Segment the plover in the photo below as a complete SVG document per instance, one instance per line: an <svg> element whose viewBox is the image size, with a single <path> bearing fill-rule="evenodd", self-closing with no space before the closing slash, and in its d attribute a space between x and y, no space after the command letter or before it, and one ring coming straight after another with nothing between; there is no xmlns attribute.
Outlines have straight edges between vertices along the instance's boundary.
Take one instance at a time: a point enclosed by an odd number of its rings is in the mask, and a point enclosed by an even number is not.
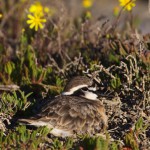
<svg viewBox="0 0 150 150"><path fill-rule="evenodd" d="M78 76L78 77L73 78L66 86L63 93L60 95L54 98L53 100L46 103L45 104L39 112L39 113L27 119L19 119L19 121L28 125L39 126L46 126L51 129L51 134L62 137L73 136L77 134L87 134L94 135L99 133L103 131L103 129L107 127L107 117L105 113L105 110L101 102L97 98L96 94L92 93L93 92L86 91L82 88L88 87L92 85L92 83L90 79L86 77L82 77ZM76 95L79 91L80 95Z"/></svg>

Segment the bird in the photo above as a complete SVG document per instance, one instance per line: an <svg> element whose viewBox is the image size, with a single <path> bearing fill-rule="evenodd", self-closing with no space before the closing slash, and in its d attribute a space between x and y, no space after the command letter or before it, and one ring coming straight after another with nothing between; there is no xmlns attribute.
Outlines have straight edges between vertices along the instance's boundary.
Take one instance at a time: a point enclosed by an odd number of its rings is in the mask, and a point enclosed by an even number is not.
<svg viewBox="0 0 150 150"><path fill-rule="evenodd" d="M42 126L46 126L51 129L50 133L55 136L60 137L73 137L79 134L84 134L95 135L104 131L107 127L107 120L108 120L107 116L105 112L105 109L101 102L93 91L89 91L88 88L92 86L92 80L89 78L85 76L77 76L73 78L72 78L65 87L63 93L55 97L52 101L47 101L42 107L37 114L28 118L19 119L19 123L20 122L27 125L39 127Z"/></svg>

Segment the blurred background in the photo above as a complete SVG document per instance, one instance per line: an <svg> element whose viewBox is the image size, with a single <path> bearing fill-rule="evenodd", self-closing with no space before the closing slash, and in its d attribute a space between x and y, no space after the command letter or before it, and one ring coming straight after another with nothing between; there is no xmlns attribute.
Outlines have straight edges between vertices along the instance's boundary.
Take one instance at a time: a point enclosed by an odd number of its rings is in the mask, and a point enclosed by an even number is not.
<svg viewBox="0 0 150 150"><path fill-rule="evenodd" d="M83 5L83 1L81 0L38 0L45 6L49 7L50 9L53 8L55 9L57 14L68 17L73 20L75 18L79 17L85 9ZM0 21L1 25L0 26L1 28L8 23L5 23L11 19L9 18L16 20L15 16L17 16L18 20L22 18L22 13L27 14L27 10L31 4L32 4L36 1L34 0L29 0L31 1L25 0L20 0L22 1L16 0L11 0L13 1L6 0L8 1L0 1L0 11L3 15L3 21L1 18ZM116 16L114 16L114 11L119 11L119 1L117 0L92 0L92 6L85 10L90 10L92 16L91 19L94 23L95 22L99 19L109 20L111 25L114 20ZM149 23L150 25L150 14L148 0L136 0L136 5L132 10L132 14L136 25L143 35L144 34L150 32ZM124 23L123 21L130 17L129 16L125 11L121 14L120 24L119 22L120 25ZM23 6L18 7L17 4ZM25 15L24 18L26 17Z"/></svg>
<svg viewBox="0 0 150 150"><path fill-rule="evenodd" d="M113 12L115 8L119 7L119 5L118 0L93 0L93 4L90 10L92 14L92 18L94 22L99 18L108 19L111 21L115 20L114 19L114 17ZM135 17L138 28L141 30L142 34L145 34L150 32L150 11L149 4L148 0L137 0L136 2L136 6L132 9L133 17ZM82 6L82 0L61 0L62 4L60 4L60 1L56 0L55 2L54 0L50 2L49 0L45 0L45 4L46 3L52 5L59 5L57 4L64 5L68 10L68 14L69 16L74 18L81 15L82 12L84 8ZM126 14L127 13L123 13L122 16L121 20L124 21L123 20L127 19ZM41 2L44 2L44 1L41 0ZM121 22L123 23L125 22Z"/></svg>

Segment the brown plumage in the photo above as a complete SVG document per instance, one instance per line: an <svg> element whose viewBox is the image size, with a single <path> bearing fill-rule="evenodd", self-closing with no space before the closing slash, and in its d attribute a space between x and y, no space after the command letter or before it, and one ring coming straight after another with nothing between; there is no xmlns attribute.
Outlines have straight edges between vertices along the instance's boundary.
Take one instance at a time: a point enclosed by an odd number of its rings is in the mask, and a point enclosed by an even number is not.
<svg viewBox="0 0 150 150"><path fill-rule="evenodd" d="M100 101L96 99L94 100L88 99L80 96L66 95L60 95L54 98L54 100L50 102L47 102L42 108L39 113L32 117L28 119L21 119L18 121L28 124L36 126L47 126L52 129L51 133L56 136L61 136L63 137L68 136L72 136L76 134L83 134L87 133L91 135L93 135L102 132L102 131L107 125L107 117L105 113L105 110L103 106Z"/></svg>

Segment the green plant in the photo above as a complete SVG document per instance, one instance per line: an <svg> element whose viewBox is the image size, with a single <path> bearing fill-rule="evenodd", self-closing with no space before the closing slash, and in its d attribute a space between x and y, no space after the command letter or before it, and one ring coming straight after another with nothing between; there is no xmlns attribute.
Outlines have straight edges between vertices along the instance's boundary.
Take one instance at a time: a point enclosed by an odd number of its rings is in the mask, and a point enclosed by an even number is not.
<svg viewBox="0 0 150 150"><path fill-rule="evenodd" d="M127 146L133 149L134 150L139 150L139 145L135 138L135 134L133 130L131 128L130 132L125 135L125 140L126 146Z"/></svg>
<svg viewBox="0 0 150 150"><path fill-rule="evenodd" d="M130 132L126 133L125 138L125 142L127 146L132 148L134 150L139 150L140 148L139 146L142 141L140 141L140 139L139 135L143 133L144 131L145 133L145 131L148 126L149 125L144 125L143 119L144 118L140 117L135 124L135 128L134 130L130 129Z"/></svg>
<svg viewBox="0 0 150 150"><path fill-rule="evenodd" d="M145 131L148 126L148 124L146 125L145 126L144 121L142 117L140 117L137 121L135 125L135 131L138 135L139 134Z"/></svg>
<svg viewBox="0 0 150 150"><path fill-rule="evenodd" d="M116 89L120 87L121 84L121 80L120 79L116 74L115 78L110 81L112 88Z"/></svg>
<svg viewBox="0 0 150 150"><path fill-rule="evenodd" d="M49 132L49 131L46 127L38 128L37 130L31 131L27 129L26 130L26 126L20 126L16 128L14 129L16 130L9 130L8 134L6 136L1 130L0 133L0 148L3 149L30 149L28 150L32 149L36 149L41 145L39 144L44 142L44 138L46 137Z"/></svg>
<svg viewBox="0 0 150 150"><path fill-rule="evenodd" d="M54 137L52 144L51 142L51 147L49 147L53 150L70 150L73 146L74 141L73 140L72 138L67 138L63 141L59 140L61 139L55 138Z"/></svg>
<svg viewBox="0 0 150 150"><path fill-rule="evenodd" d="M82 140L82 146L81 147L86 150L95 150L93 149L100 150L108 150L109 142L110 144L109 137L107 134L106 139L104 139L104 138L100 136L96 137L85 136Z"/></svg>
<svg viewBox="0 0 150 150"><path fill-rule="evenodd" d="M110 145L110 150L119 150L119 143L115 141L116 142L112 142Z"/></svg>
<svg viewBox="0 0 150 150"><path fill-rule="evenodd" d="M27 98L33 93L28 93L26 96L24 92L19 90L19 92L20 96L19 97L16 91L15 91L11 93L6 93L5 91L2 95L1 100L0 102L1 106L0 112L2 113L9 114L13 115L14 114L19 110L23 110L21 109L25 110L30 104L31 103L27 101Z"/></svg>

